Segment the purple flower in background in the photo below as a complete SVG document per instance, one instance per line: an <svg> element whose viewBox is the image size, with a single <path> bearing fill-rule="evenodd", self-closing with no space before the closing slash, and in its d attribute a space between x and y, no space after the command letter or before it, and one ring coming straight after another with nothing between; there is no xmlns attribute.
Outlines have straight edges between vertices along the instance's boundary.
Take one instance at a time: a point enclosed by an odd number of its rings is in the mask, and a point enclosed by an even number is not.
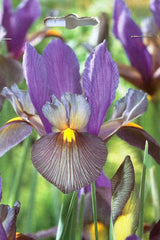
<svg viewBox="0 0 160 240"><path fill-rule="evenodd" d="M120 40L129 59L132 66L127 66L123 64L118 64L120 75L133 84L137 87L147 92L151 95L155 93L160 80L160 76L159 72L160 62L159 54L155 53L158 51L160 54L160 46L156 47L156 51L150 53L149 48L143 43L143 34L141 30L131 17L130 11L123 0L115 0L114 6L113 17L114 22L113 27L113 32L116 38ZM160 15L160 1L155 0L150 2L151 10L155 18L155 22L159 27L160 23L160 17L156 17Z"/></svg>
<svg viewBox="0 0 160 240"><path fill-rule="evenodd" d="M16 59L20 58L24 50L25 38L27 33L29 29L33 23L40 15L40 5L38 1L39 0L23 0L21 4L19 4L19 5L15 11L14 11L11 3L10 0L3 0L1 25L5 28L6 32L6 38L11 38L11 40L6 40L7 48L8 52L10 56Z"/></svg>
<svg viewBox="0 0 160 240"><path fill-rule="evenodd" d="M97 47L93 53L87 58L82 80L83 90L80 83L79 64L73 50L60 40L53 40L45 49L42 56L37 53L34 48L27 44L23 64L29 92L32 102L40 117L46 129L47 134L41 137L32 147L31 158L33 163L36 168L47 180L55 185L62 191L66 193L78 189L87 185L96 179L100 174L105 163L107 154L106 144L98 136L101 126L105 118L107 110L115 96L115 91L118 85L118 70L107 49L105 42Z"/></svg>

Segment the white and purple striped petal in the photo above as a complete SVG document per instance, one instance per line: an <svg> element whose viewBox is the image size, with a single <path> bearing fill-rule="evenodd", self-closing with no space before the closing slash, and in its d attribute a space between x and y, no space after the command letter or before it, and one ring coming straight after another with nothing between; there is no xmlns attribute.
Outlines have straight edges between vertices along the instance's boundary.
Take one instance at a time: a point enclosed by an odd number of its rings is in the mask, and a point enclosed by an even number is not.
<svg viewBox="0 0 160 240"><path fill-rule="evenodd" d="M84 71L83 76L83 83L84 93L86 97L91 109L91 116L88 125L88 131L93 134L98 135L101 126L105 118L107 110L115 97L115 92L119 82L119 76L117 67L116 63L112 59L111 55L108 51L106 47L106 41L96 47L94 52L89 56L86 62Z"/></svg>
<svg viewBox="0 0 160 240"><path fill-rule="evenodd" d="M105 163L107 154L107 150L104 142L99 138L93 135L86 133L79 133L74 130L73 135L74 135L72 139L66 139L63 132L54 134L54 133L46 135L42 137L33 145L31 153L31 158L33 163L35 167L40 173L40 174L50 182L59 188L62 192L67 193L81 188L96 180L96 179L101 173L103 167Z"/></svg>

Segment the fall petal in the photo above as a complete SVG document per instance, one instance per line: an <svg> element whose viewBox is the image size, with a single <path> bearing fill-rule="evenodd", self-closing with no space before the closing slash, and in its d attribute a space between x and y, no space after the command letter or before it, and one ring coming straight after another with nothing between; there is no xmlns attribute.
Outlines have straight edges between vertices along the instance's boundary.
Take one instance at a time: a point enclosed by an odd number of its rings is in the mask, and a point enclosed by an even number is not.
<svg viewBox="0 0 160 240"><path fill-rule="evenodd" d="M107 150L105 145L103 141L99 138L95 136L85 133L81 133L73 132L73 138L68 140L64 139L63 133L50 134L42 137L33 145L31 153L31 158L33 163L35 167L40 173L40 174L50 182L58 187L62 192L67 193L81 188L96 180L96 179L100 174L105 163L107 154Z"/></svg>
<svg viewBox="0 0 160 240"><path fill-rule="evenodd" d="M73 50L68 46L61 40L59 39L57 40L53 39L51 43L46 47L43 53L43 59L45 63L47 73L48 77L48 83L50 87L52 92L56 97L60 99L62 94L66 92L81 94L82 90L81 89L80 81L79 66L78 60Z"/></svg>
<svg viewBox="0 0 160 240"><path fill-rule="evenodd" d="M91 108L91 114L90 119L88 125L88 131L93 134L98 135L101 126L104 119L106 115L106 112L115 97L115 92L119 82L119 76L117 66L115 62L113 61L111 56L106 47L106 41L96 47L95 50L88 58L85 65L85 69L83 75L83 86L85 95L89 104Z"/></svg>
<svg viewBox="0 0 160 240"><path fill-rule="evenodd" d="M155 159L158 164L160 164L160 146L157 141L153 138L145 131L141 128L131 126L124 126L118 130L117 134L120 138L124 140L130 144L134 146L144 150L145 148L145 143L147 139L149 147L148 151L151 156Z"/></svg>
<svg viewBox="0 0 160 240"><path fill-rule="evenodd" d="M13 119L9 122L4 125L4 126L0 128L0 156L2 156L3 155L13 147L19 143L23 140L28 136L30 135L32 131L32 127L28 124L22 119L18 119L18 121L15 117L15 119Z"/></svg>
<svg viewBox="0 0 160 240"><path fill-rule="evenodd" d="M114 6L113 19L114 19L113 32L115 35L121 42L132 65L134 67L141 73L145 82L149 82L151 80L152 72L152 60L151 56L147 50L146 46L143 43L141 38L131 36L142 36L142 33L140 29L137 24L133 21L131 17L130 12L125 3L123 0L115 0Z"/></svg>

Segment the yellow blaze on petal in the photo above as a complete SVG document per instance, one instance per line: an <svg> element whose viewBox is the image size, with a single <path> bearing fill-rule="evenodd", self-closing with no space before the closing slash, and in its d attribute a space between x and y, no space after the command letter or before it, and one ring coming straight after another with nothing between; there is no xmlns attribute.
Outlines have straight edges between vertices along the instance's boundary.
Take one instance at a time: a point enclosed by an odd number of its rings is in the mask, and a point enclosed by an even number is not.
<svg viewBox="0 0 160 240"><path fill-rule="evenodd" d="M69 142L75 141L75 131L70 128L67 128L67 129L63 131L63 140Z"/></svg>
<svg viewBox="0 0 160 240"><path fill-rule="evenodd" d="M13 118L6 122L8 123L16 121L22 121L24 120L20 117L17 117Z"/></svg>
<svg viewBox="0 0 160 240"><path fill-rule="evenodd" d="M144 129L139 125L135 123L129 122L128 123L121 126L121 128L128 126L129 127L134 127L142 129Z"/></svg>

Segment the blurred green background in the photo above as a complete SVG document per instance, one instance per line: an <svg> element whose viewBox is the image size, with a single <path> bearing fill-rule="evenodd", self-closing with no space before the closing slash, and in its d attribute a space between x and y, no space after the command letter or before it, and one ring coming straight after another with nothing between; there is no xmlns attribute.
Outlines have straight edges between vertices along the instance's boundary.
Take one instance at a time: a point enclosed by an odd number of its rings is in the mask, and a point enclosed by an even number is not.
<svg viewBox="0 0 160 240"><path fill-rule="evenodd" d="M35 232L47 229L57 225L63 194L38 174L33 167L30 158L30 152L31 146L37 137L34 131L30 137L4 155L0 160L0 170L3 181L3 194L2 203L9 204L14 202L14 184L19 176L17 176L19 168L23 167L22 174L22 179L19 188L18 199L21 204L21 209L17 223L17 231L25 233L28 232ZM112 20L113 0L88 0L84 1L64 0L40 0L42 12L41 18L37 20L30 30L30 34L44 28L43 19L49 14L52 9L59 11L59 16L63 16L74 12L80 16L92 16L99 17L103 11L107 14L109 22L109 32L107 45L115 61L123 62L129 64L121 45L120 42L113 37L112 32ZM109 152L104 170L108 177L111 178L123 160L126 155L130 155L134 165L135 169L137 187L139 188L139 184L141 176L142 166L142 161L143 153L139 150L130 146L115 136L107 144ZM83 46L83 44L92 40L93 41L97 34L96 27L80 27L72 30L70 30L63 28L55 28L61 31L61 33L65 41L73 48L77 55L80 62L81 72L82 73L85 61L88 55L88 53ZM127 3L131 10L132 16L139 25L143 18L151 15L148 5L150 1L126 0ZM153 222L154 218L154 214L151 202L150 187L146 188L146 194L147 200L145 214L145 222ZM0 126L15 115L15 114L9 102L5 101L4 107L0 113ZM129 87L134 87L120 78L120 82L116 96L117 99L125 95ZM47 43L51 41L51 38L47 38L35 47L41 54ZM106 118L109 119L112 113L113 103L107 114ZM20 1L16 0L11 0L15 8ZM143 123L145 117L140 118L137 123ZM25 87L25 81L20 84L21 89ZM151 126L148 126L148 131L152 134ZM25 164L22 166L22 161Z"/></svg>

